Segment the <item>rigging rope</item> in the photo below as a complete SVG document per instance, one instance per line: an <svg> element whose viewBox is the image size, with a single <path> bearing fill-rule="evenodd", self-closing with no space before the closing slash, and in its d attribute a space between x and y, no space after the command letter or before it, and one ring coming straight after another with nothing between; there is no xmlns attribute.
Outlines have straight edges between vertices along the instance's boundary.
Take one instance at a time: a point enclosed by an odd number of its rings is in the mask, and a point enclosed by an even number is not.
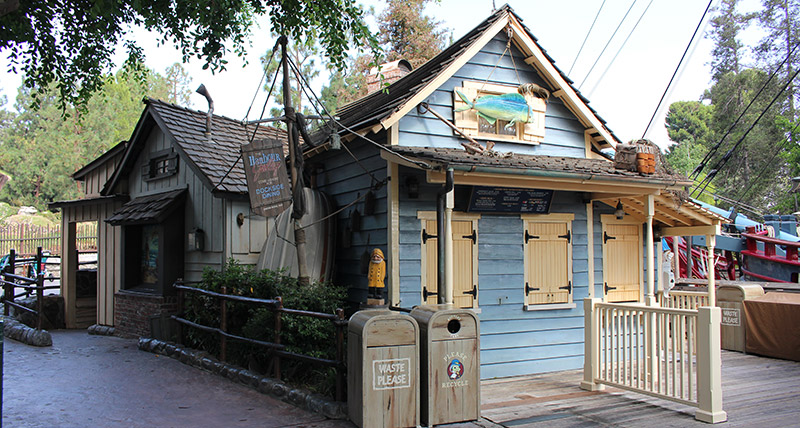
<svg viewBox="0 0 800 428"><path fill-rule="evenodd" d="M617 58L620 53L623 49L643 18L646 13L653 2L653 0L650 1L631 30L626 38L614 56L598 79L594 86L587 93L587 95L593 93L613 64Z"/></svg>
<svg viewBox="0 0 800 428"><path fill-rule="evenodd" d="M800 44L799 42L792 50L792 51L776 68L770 75L747 106L728 129L721 139L716 143L692 172L689 178L695 179L719 149L724 141L743 117L756 100L772 80L798 47Z"/></svg>
<svg viewBox="0 0 800 428"><path fill-rule="evenodd" d="M641 138L644 139L657 114L662 103L668 92L670 87L676 76L697 34L714 0L710 0L700 20L697 25L693 34L666 88L660 99L646 128Z"/></svg>
<svg viewBox="0 0 800 428"><path fill-rule="evenodd" d="M581 82L579 89L581 88L599 61L605 51L608 47L623 23L634 6L638 0L634 0L624 16L620 22L604 47L598 56L590 69L584 78Z"/></svg>
<svg viewBox="0 0 800 428"><path fill-rule="evenodd" d="M698 198L703 193L714 177L725 165L735 151L754 128L759 121L772 106L782 93L785 92L788 87L800 72L799 68L792 77L788 79L783 88L779 91L756 119L750 126L745 133L735 144L715 165L706 177L701 182L701 184L705 183L703 187L697 195Z"/></svg>
<svg viewBox="0 0 800 428"><path fill-rule="evenodd" d="M597 21L606 1L607 0L603 0L599 9L587 33L585 38L582 43L568 72L567 75L570 75L590 35Z"/></svg>

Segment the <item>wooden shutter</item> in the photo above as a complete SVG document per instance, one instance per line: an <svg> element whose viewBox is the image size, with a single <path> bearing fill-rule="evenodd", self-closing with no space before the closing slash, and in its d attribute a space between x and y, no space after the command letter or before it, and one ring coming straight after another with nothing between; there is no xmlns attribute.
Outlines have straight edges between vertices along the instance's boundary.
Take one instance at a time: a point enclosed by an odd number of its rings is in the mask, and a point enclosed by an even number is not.
<svg viewBox="0 0 800 428"><path fill-rule="evenodd" d="M473 222L452 220L453 246L453 304L462 308L472 308L477 306L477 295L472 296L473 289L477 294L477 279L474 275L474 262L473 253L477 239L473 240ZM423 246L423 252L425 271L423 289L429 293L423 304L438 304L438 296L430 293L438 293L437 277L438 273L438 253L437 247L438 237L436 220L423 220L424 233L422 237L429 235L437 235L437 237L428 237Z"/></svg>
<svg viewBox="0 0 800 428"><path fill-rule="evenodd" d="M571 222L547 222L531 221L527 223L525 239L528 274L526 285L526 301L528 305L545 304L568 303L572 301Z"/></svg>
<svg viewBox="0 0 800 428"><path fill-rule="evenodd" d="M531 143L538 144L544 140L545 134L545 120L546 104L543 99L538 98L533 102L536 103L532 106L533 116L530 122L523 125L523 140Z"/></svg>
<svg viewBox="0 0 800 428"><path fill-rule="evenodd" d="M617 224L603 223L604 291L607 302L639 301L640 297L641 259L641 225L635 224Z"/></svg>

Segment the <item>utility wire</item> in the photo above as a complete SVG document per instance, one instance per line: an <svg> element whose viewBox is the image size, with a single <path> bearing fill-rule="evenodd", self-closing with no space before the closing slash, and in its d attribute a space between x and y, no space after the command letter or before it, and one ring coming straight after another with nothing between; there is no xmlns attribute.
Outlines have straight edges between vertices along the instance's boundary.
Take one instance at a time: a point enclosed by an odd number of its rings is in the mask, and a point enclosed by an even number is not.
<svg viewBox="0 0 800 428"><path fill-rule="evenodd" d="M659 109L683 62L704 20L714 0L710 0L700 20L697 25L693 34L670 80L661 97L645 130L642 135L643 140L653 122Z"/></svg>
<svg viewBox="0 0 800 428"><path fill-rule="evenodd" d="M613 64L617 58L620 53L623 49L643 18L646 13L653 2L653 0L650 0L647 6L644 10L624 41L608 65L600 76L595 84L592 89L587 92L587 95L593 93Z"/></svg>
<svg viewBox="0 0 800 428"><path fill-rule="evenodd" d="M800 72L799 68L792 77L788 79L783 88L779 91L756 119L750 126L745 133L727 153L720 158L710 172L701 182L701 184L705 183L697 196L698 197L703 193L714 177L725 165L735 151L754 128L759 121L766 113L780 96L788 87Z"/></svg>
<svg viewBox="0 0 800 428"><path fill-rule="evenodd" d="M582 81L579 87L579 89L581 88L595 67L598 63L603 54L610 44L623 23L634 6L638 0L634 0L631 5L611 36L591 67Z"/></svg>
<svg viewBox="0 0 800 428"><path fill-rule="evenodd" d="M603 0L599 9L589 29L583 42L582 43L568 72L567 75L570 75L590 35L597 21L606 1L607 0Z"/></svg>
<svg viewBox="0 0 800 428"><path fill-rule="evenodd" d="M729 135L763 91L777 74L784 64L800 45L799 42L792 50L792 51L770 75L755 95L722 137L706 154L703 159L692 172L689 177L693 179L697 177L721 146L724 141Z"/></svg>

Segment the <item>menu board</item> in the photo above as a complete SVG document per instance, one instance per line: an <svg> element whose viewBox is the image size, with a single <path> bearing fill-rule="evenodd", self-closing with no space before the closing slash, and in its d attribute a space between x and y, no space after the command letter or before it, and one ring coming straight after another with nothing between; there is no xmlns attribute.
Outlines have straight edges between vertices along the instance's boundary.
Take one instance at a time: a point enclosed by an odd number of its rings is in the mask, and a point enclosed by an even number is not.
<svg viewBox="0 0 800 428"><path fill-rule="evenodd" d="M282 141L275 139L265 139L263 140L256 140L249 144L242 146L242 154L252 210L256 213L265 216L274 216L283 211L291 202L291 188L288 179Z"/></svg>
<svg viewBox="0 0 800 428"><path fill-rule="evenodd" d="M554 190L538 189L527 189L474 186L470 196L468 211L475 212L525 213L530 214L544 214L549 212Z"/></svg>

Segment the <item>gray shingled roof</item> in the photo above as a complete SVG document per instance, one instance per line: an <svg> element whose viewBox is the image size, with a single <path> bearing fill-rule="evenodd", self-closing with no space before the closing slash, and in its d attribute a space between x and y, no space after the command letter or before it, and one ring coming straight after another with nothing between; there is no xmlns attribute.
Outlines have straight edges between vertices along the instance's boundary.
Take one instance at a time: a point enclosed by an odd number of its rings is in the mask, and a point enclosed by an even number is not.
<svg viewBox="0 0 800 428"><path fill-rule="evenodd" d="M241 146L251 141L254 132L256 132L255 139L276 138L286 141L285 131L272 127L260 125L256 131L256 125L247 125L241 121L215 115L213 116L211 137L210 141L204 134L207 113L181 107L154 99L146 99L145 103L151 110L156 119L174 139L179 149L201 174L207 185L212 188L218 185L217 192L247 193L247 186L242 159L238 160L234 168L226 175L230 167L239 156Z"/></svg>
<svg viewBox="0 0 800 428"><path fill-rule="evenodd" d="M640 180L649 182L660 181L667 183L681 183L690 184L684 176L670 174L665 171L658 171L654 174L643 174L615 168L614 163L607 160L537 155L514 154L507 157L500 155L495 157L483 155L472 155L462 149L392 146L392 150L404 156L435 163L452 166L486 167L512 170L536 170L552 172L562 172L577 175L590 174L599 178L625 178L633 182Z"/></svg>

